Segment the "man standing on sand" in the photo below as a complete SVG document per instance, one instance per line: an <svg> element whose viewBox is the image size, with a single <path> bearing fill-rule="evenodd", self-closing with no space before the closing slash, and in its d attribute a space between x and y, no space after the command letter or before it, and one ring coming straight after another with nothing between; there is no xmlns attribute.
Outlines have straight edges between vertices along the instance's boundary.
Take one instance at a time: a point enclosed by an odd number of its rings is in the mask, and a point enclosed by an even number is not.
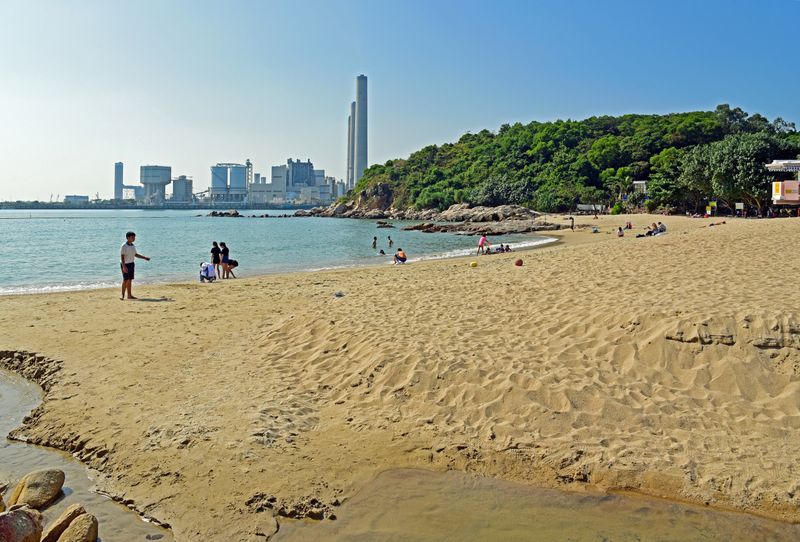
<svg viewBox="0 0 800 542"><path fill-rule="evenodd" d="M138 299L131 294L132 282L134 279L135 258L140 258L149 261L149 257L137 253L134 243L136 235L133 231L126 232L126 241L121 248L121 269L123 277L121 295L121 300L125 300L126 291L128 300Z"/></svg>

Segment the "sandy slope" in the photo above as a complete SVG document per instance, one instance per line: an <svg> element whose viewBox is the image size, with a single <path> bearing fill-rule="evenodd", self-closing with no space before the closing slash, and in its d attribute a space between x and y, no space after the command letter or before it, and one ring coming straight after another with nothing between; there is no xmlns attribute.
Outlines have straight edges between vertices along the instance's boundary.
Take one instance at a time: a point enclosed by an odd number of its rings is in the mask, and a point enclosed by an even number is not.
<svg viewBox="0 0 800 542"><path fill-rule="evenodd" d="M124 303L111 291L0 298L0 349L32 351L64 362L44 406L22 433L34 440L71 449L108 476L102 485L172 526L178 540L263 539L275 529L272 513L326 515L380 469L398 466L462 469L550 486L624 488L800 521L800 450L800 302L794 288L800 268L794 249L800 239L800 220L738 221L707 229L708 221L669 217L670 234L655 239L616 238L609 229L625 218L601 218L605 233L566 232L564 244L527 253L481 257L475 269L465 259L327 272L270 276L209 285L191 284L139 287L138 295L167 301ZM511 264L520 255L526 262L521 269ZM652 219L632 217L637 228Z"/></svg>

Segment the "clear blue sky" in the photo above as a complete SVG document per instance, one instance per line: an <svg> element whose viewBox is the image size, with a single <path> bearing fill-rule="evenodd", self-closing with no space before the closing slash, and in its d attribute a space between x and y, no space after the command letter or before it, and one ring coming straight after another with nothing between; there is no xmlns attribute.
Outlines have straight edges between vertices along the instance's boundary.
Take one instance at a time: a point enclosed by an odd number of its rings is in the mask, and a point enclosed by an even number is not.
<svg viewBox="0 0 800 542"><path fill-rule="evenodd" d="M358 73L369 76L370 164L404 156L424 145L456 140L463 132L498 128L502 123L634 112L649 113L710 109L721 103L800 123L800 3L796 0L588 1L353 0L277 1L54 1L0 0L0 199L48 199L51 194L78 193L112 197L113 162L125 162L125 183L137 183L140 164L172 165L174 175L193 175L196 187L207 187L213 162L252 160L260 173L290 157L307 158L337 177L345 175L346 117Z"/></svg>

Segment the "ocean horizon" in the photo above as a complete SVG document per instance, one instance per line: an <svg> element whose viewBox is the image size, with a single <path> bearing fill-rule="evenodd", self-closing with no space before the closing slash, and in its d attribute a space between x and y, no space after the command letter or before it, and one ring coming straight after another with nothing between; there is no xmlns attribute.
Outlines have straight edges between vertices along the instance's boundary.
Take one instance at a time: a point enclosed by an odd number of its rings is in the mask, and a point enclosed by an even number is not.
<svg viewBox="0 0 800 542"><path fill-rule="evenodd" d="M209 210L0 210L0 236L4 250L4 263L0 265L0 295L28 294L96 289L119 286L121 279L119 268L119 252L127 231L135 231L137 251L152 258L150 262L137 260L135 285L198 280L200 262L210 261L211 241L226 242L240 266L235 272L237 277L389 264L396 248L404 248L410 262L470 255L476 250L477 237L456 234L403 231L401 227L420 221L389 221L395 228L377 228L376 221L317 217L279 217L292 210L243 211L244 218L208 217ZM555 238L526 234L489 237L493 244L506 243L517 249L533 247L553 242ZM372 237L378 237L376 250L371 247ZM249 218L266 214L276 218ZM388 235L394 242L392 249L388 245Z"/></svg>

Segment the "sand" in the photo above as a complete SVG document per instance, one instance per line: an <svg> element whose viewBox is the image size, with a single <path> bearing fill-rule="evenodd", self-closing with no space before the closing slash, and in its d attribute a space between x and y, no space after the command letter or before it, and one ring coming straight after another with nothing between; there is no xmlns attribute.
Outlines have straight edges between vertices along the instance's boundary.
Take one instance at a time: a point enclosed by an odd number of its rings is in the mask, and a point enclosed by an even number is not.
<svg viewBox="0 0 800 542"><path fill-rule="evenodd" d="M59 363L43 405L20 432L26 439L67 449L104 474L99 486L172 527L177 540L263 540L275 531L275 515L326 517L381 470L402 467L460 470L543 486L582 490L634 491L800 522L800 480L796 467L800 445L800 304L794 285L800 266L793 249L800 240L800 219L733 221L708 229L709 220L668 217L669 234L652 239L616 238L610 228L631 219L638 230L657 216L582 218L579 223L601 225L603 233L564 232L558 245L522 253L335 271L275 275L217 283L137 286L140 302L119 302L116 290L0 298L0 350L33 352Z"/></svg>

